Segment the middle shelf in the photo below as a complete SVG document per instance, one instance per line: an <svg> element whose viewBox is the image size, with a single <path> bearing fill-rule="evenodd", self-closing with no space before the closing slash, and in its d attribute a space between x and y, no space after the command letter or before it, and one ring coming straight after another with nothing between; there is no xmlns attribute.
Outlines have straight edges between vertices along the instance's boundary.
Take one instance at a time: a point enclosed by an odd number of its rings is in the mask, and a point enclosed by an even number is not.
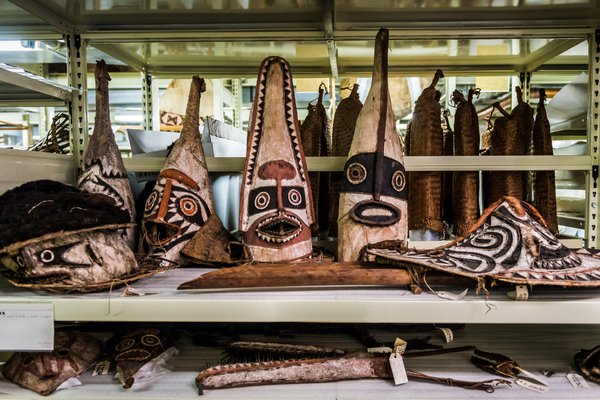
<svg viewBox="0 0 600 400"><path fill-rule="evenodd" d="M87 321L116 322L120 321L207 322L307 322L405 323L523 323L600 324L600 289L568 289L534 287L529 301L514 301L507 296L509 287L491 289L489 296L474 294L472 287L465 299L452 301L424 292L418 296L403 288L343 288L319 287L319 290L301 288L282 290L244 290L176 291L178 285L211 270L202 268L182 268L164 272L130 285L143 296L123 296L125 288L103 293L58 295L38 292L12 287L4 280L0 280L0 302L53 303L55 321ZM458 294L462 288L436 288L436 290L450 290Z"/></svg>

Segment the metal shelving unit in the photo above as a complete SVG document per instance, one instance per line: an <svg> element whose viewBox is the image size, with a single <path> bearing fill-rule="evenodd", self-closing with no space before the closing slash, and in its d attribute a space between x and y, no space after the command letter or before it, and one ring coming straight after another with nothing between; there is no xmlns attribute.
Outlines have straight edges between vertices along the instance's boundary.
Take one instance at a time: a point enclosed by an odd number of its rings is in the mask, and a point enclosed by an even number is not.
<svg viewBox="0 0 600 400"><path fill-rule="evenodd" d="M17 161L28 166L32 157L41 160L34 171L24 170L18 179L29 180L42 176L72 182L85 145L87 132L86 65L90 55L102 55L141 72L145 96L144 109L151 109L151 79L187 77L193 74L223 78L254 77L262 57L276 53L289 59L296 77L327 76L335 79L345 75L366 76L371 74L373 38L380 25L391 29L390 73L403 76L427 74L440 67L449 76L522 76L524 85L538 71L589 71L590 90L587 137L589 152L584 156L424 157L406 157L406 170L566 170L587 171L587 210L585 224L588 247L600 247L598 170L600 153L599 81L600 75L600 0L583 0L553 6L552 1L508 2L499 7L484 7L488 2L453 0L437 2L438 7L419 7L407 1L403 8L394 8L398 2L382 0L366 2L339 0L294 2L283 0L268 3L220 0L213 2L175 2L156 0L92 2L71 2L59 0L12 0L7 13L0 15L0 39L26 38L50 41L62 37L66 42L69 83L77 92L68 100L71 112L75 156L24 155L16 151L0 151L0 167ZM54 304L56 321L156 321L443 322L506 324L600 324L600 297L597 290L535 290L529 302L514 302L502 291L494 291L489 299L472 295L458 301L448 301L429 294L417 296L397 289L378 289L217 292L178 292L174 289L180 283L201 273L199 269L170 271L134 284L136 289L150 293L142 297L120 297L122 290L88 295L50 295L15 289L0 281L0 302L49 302ZM476 45L475 39L487 44L510 43L514 51L495 56L465 54ZM163 158L135 158L124 161L130 172L159 171ZM242 170L243 158L207 159L209 171L234 172ZM307 158L310 170L341 171L345 158ZM587 39L590 52L584 56L563 54ZM5 177L3 183L7 187L14 183Z"/></svg>

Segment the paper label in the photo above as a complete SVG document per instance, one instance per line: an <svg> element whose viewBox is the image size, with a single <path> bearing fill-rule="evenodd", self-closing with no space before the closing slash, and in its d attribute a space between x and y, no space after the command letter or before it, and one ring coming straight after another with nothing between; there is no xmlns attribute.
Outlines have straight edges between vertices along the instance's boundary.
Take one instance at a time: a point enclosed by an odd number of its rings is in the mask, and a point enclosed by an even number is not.
<svg viewBox="0 0 600 400"><path fill-rule="evenodd" d="M0 303L0 343L0 351L49 351L53 350L54 344L54 315L53 304L49 303Z"/></svg>
<svg viewBox="0 0 600 400"><path fill-rule="evenodd" d="M105 375L107 375L109 371L110 367L110 362L107 360L103 360L105 361L100 361L96 363L92 376Z"/></svg>
<svg viewBox="0 0 600 400"><path fill-rule="evenodd" d="M548 390L548 386L547 386L527 380L523 378L515 379L515 383L520 386L526 389L541 393L543 393L547 391Z"/></svg>
<svg viewBox="0 0 600 400"><path fill-rule="evenodd" d="M393 349L389 347L385 346L382 346L378 347L372 347L367 349L367 352L370 353L392 353L393 351Z"/></svg>
<svg viewBox="0 0 600 400"><path fill-rule="evenodd" d="M509 297L515 300L522 301L528 300L529 294L529 293L528 289L526 285L515 285L515 290L508 293Z"/></svg>
<svg viewBox="0 0 600 400"><path fill-rule="evenodd" d="M454 339L453 333L451 329L438 327L438 328L443 334L445 338L446 343L451 343Z"/></svg>
<svg viewBox="0 0 600 400"><path fill-rule="evenodd" d="M394 350L393 350L395 354L400 355L404 353L406 349L407 343L407 342L399 338L396 338L394 344Z"/></svg>
<svg viewBox="0 0 600 400"><path fill-rule="evenodd" d="M440 291L436 291L435 293L438 297L443 298L449 300L460 300L464 299L468 292L468 289L465 289L465 290L458 294L452 293L453 292Z"/></svg>
<svg viewBox="0 0 600 400"><path fill-rule="evenodd" d="M396 353L391 353L389 360L390 367L393 376L395 385L399 385L407 383L408 379L402 356Z"/></svg>
<svg viewBox="0 0 600 400"><path fill-rule="evenodd" d="M570 371L566 376L568 380L571 384L574 387L580 389L588 388L590 387L588 383L586 382L584 378L575 371Z"/></svg>

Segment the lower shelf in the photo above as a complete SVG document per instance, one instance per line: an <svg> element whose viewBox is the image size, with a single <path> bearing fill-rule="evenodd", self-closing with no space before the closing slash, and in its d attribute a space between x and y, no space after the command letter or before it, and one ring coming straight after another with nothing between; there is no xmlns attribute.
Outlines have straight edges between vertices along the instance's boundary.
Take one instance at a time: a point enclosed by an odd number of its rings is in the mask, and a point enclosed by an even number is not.
<svg viewBox="0 0 600 400"><path fill-rule="evenodd" d="M550 388L544 395L524 389L514 384L510 387L500 387L490 394L484 392L410 380L406 385L394 386L392 382L383 380L364 380L317 384L301 384L262 386L230 389L206 390L203 397L198 397L194 382L197 373L208 362L218 362L222 356L222 349L194 346L189 338L184 337L177 346L181 353L169 361L174 370L142 389L125 391L113 377L113 370L109 375L93 377L89 371L81 376L82 385L53 393L50 398L59 400L68 399L104 400L135 399L153 400L172 399L232 399L306 399L341 400L345 399L386 400L394 398L413 399L593 399L600 399L600 385L590 382L588 389L576 389L566 380L566 374L573 368L573 355L581 348L589 349L600 343L600 326L528 325L495 326L474 324L454 331L455 341L444 346L474 345L483 350L504 354L514 359L521 367L540 377L542 371L553 371L553 375L546 378ZM405 359L406 368L431 375L468 380L486 380L498 377L479 370L469 362L470 352L418 358ZM243 340L261 340L335 346L350 350L362 348L350 335L338 334L333 335L305 333L287 337L247 335L242 336ZM396 335L406 340L415 337L434 336L430 343L443 344L443 337L440 331L410 332L400 329L395 331L373 331L379 340L392 340ZM38 399L42 397L0 378L0 398L21 399Z"/></svg>

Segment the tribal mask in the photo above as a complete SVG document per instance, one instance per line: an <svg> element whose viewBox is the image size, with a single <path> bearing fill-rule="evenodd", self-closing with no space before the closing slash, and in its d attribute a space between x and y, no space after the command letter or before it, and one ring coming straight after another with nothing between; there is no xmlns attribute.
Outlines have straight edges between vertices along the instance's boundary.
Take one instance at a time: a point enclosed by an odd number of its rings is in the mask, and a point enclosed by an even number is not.
<svg viewBox="0 0 600 400"><path fill-rule="evenodd" d="M414 250L402 251L387 249L367 249L367 260L379 262L405 264L415 264L455 274L478 279L487 277L491 279L520 284L533 284L567 286L600 286L600 256L595 252L588 250L571 251L559 242L555 236L550 232L541 216L532 206L513 197L506 196L489 207L478 221L469 231L465 237L456 240L443 247L424 251Z"/></svg>
<svg viewBox="0 0 600 400"><path fill-rule="evenodd" d="M117 366L117 372L124 388L130 388L133 384L135 380L135 375L141 367L164 352L173 345L176 340L176 336L173 331L168 329L154 328L141 328L127 332L118 334L111 338L107 346Z"/></svg>
<svg viewBox="0 0 600 400"><path fill-rule="evenodd" d="M311 191L301 142L290 66L285 59L277 57L269 57L262 62L259 72L250 128L241 195L240 220L239 226L243 234L243 239L255 261L268 262L287 261L307 256L312 253L310 226L314 221Z"/></svg>
<svg viewBox="0 0 600 400"><path fill-rule="evenodd" d="M4 194L0 199L2 214L0 218L0 229L3 234L0 240L0 262L8 269L3 272L13 284L58 291L74 291L83 292L101 289L100 285L110 285L112 281L132 278L140 272L134 254L122 238L119 231L131 226L127 212L116 207L107 196L83 192L73 187L51 181L35 181L23 185Z"/></svg>
<svg viewBox="0 0 600 400"><path fill-rule="evenodd" d="M18 352L13 354L3 367L2 374L11 381L23 387L45 396L51 394L66 380L76 377L88 369L101 353L102 347L99 340L89 335L79 332L57 331L54 338L54 350L50 352Z"/></svg>
<svg viewBox="0 0 600 400"><path fill-rule="evenodd" d="M358 117L348 160L345 165L340 196L338 226L338 257L341 262L357 261L362 248L368 244L391 239L405 240L407 236L407 200L406 175L403 163L403 146L399 136L395 130L395 124L388 87L387 74L387 56L389 32L382 28L377 35L372 83L367 99Z"/></svg>
<svg viewBox="0 0 600 400"><path fill-rule="evenodd" d="M203 150L200 140L199 125L199 107L201 94L205 89L204 79L193 77L184 124L180 137L175 143L160 173L154 190L149 196L145 205L143 223L143 236L152 253L159 255L172 262L183 263L179 252L208 219L210 215L214 213L214 209L207 168Z"/></svg>
<svg viewBox="0 0 600 400"><path fill-rule="evenodd" d="M84 159L84 168L77 182L77 187L86 192L103 194L113 199L117 207L128 212L130 217L129 222L135 222L135 204L133 195L120 152L116 143L110 120L109 97L108 83L110 79L105 61L97 61L95 72L96 86L96 110L94 130L89 142ZM135 249L136 239L135 227L133 226L125 231L126 240L130 248Z"/></svg>

